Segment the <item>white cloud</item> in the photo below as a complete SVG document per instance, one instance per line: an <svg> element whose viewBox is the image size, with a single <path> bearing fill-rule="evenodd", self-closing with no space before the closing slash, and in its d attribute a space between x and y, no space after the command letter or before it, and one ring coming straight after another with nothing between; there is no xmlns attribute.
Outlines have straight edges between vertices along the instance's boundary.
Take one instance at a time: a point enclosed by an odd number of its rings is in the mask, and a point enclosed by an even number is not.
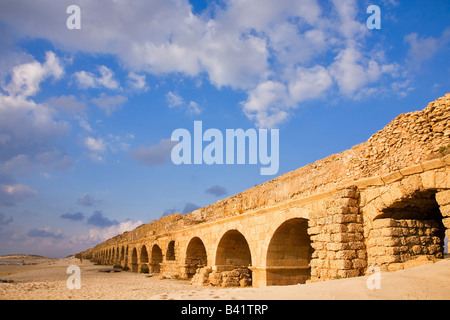
<svg viewBox="0 0 450 320"><path fill-rule="evenodd" d="M36 61L19 65L13 68L11 80L8 85L4 88L9 94L11 96L18 96L27 97L35 95L39 91L41 82L47 78L51 77L58 79L62 76L64 72L60 62L53 52L46 52L46 61L42 64Z"/></svg>
<svg viewBox="0 0 450 320"><path fill-rule="evenodd" d="M329 71L322 66L316 66L308 69L300 67L296 69L296 74L294 78L290 81L289 86L289 93L292 98L297 103L307 100L314 99L319 97L331 86L333 82L332 78L329 73Z"/></svg>
<svg viewBox="0 0 450 320"><path fill-rule="evenodd" d="M85 146L91 151L96 152L101 152L99 153L106 151L106 148L102 138L96 139L91 137L87 137L84 141Z"/></svg>
<svg viewBox="0 0 450 320"><path fill-rule="evenodd" d="M283 83L271 81L267 81L260 84L253 90L249 92L249 97L243 104L245 114L251 119L255 121L256 125L261 128L272 128L285 120L288 116L288 109L293 108L293 102L290 98L287 89Z"/></svg>
<svg viewBox="0 0 450 320"><path fill-rule="evenodd" d="M143 222L139 220L135 222L130 220L125 221L117 225L113 225L109 227L105 228L96 228L90 229L89 234L89 238L91 241L100 242L104 241L124 232L133 230L139 226L143 224Z"/></svg>
<svg viewBox="0 0 450 320"><path fill-rule="evenodd" d="M175 108L177 107L184 108L188 114L195 115L199 115L202 111L199 104L194 101L190 101L189 103L186 103L183 98L179 95L175 93L169 91L166 95L167 102L169 108Z"/></svg>
<svg viewBox="0 0 450 320"><path fill-rule="evenodd" d="M129 72L127 76L129 86L133 89L140 91L146 91L150 88L149 87L146 83L146 75L144 74L140 75L133 72Z"/></svg>
<svg viewBox="0 0 450 320"><path fill-rule="evenodd" d="M51 52L47 52L45 63L35 61L22 64L11 69L10 81L1 87L9 94L0 94L0 144L2 148L0 155L0 173L5 172L11 174L20 173L18 174L28 173L36 169L65 168L70 165L70 159L61 148L55 144L58 140L68 135L70 128L69 123L57 119L57 108L47 103L36 103L29 98L39 91L41 82L48 78L60 79L64 72L58 58Z"/></svg>
<svg viewBox="0 0 450 320"><path fill-rule="evenodd" d="M168 103L168 107L171 108L177 107L182 105L184 102L183 98L179 95L172 92L168 92L166 95L166 98Z"/></svg>
<svg viewBox="0 0 450 320"><path fill-rule="evenodd" d="M119 82L114 78L114 74L112 70L107 67L103 65L98 67L99 77L90 72L84 71L75 72L74 76L77 83L80 88L88 89L89 88L101 88L103 87L109 89L119 89Z"/></svg>
<svg viewBox="0 0 450 320"><path fill-rule="evenodd" d="M192 77L205 75L205 79L218 88L227 87L248 92L248 96L242 104L246 115L259 125L266 124L276 125L289 118L289 111L299 106L299 102L324 96L335 83L343 96L353 98L374 90L373 84L390 87L380 80L386 80L385 76L393 76L385 67L393 64L371 56L375 45L366 43L369 33L361 14L365 14L365 8L355 0L332 0L330 6L316 0L250 0L246 1L230 0L225 6L213 5L201 16L193 15L189 1L111 1L108 6L93 2L85 2L82 7L84 12L96 12L96 15L83 15L83 32L75 34L56 27L57 12L64 11L61 4L46 0L27 2L18 0L7 4L5 12L0 12L0 17L7 26L13 26L17 32L30 36L47 38L70 50L74 49L89 53L105 53L117 56L122 64L132 70L127 77L128 85L135 90L146 88L144 74L165 75L171 73L183 74ZM111 70L101 65L96 74L86 71L76 72L75 77L80 87L121 89ZM189 114L197 114L201 111L196 101L183 104ZM308 93L307 76L319 86ZM414 46L422 39L412 36L406 40ZM273 98L271 103L267 102L268 92L281 95ZM265 105L258 107L253 105L259 98ZM268 83L278 83L282 86L269 88ZM300 72L303 76L298 77L289 70ZM171 105L181 105L175 99ZM381 44L377 51L384 51ZM42 24L43 20L50 23Z"/></svg>
<svg viewBox="0 0 450 320"><path fill-rule="evenodd" d="M441 36L437 38L431 37L420 37L417 33L413 33L409 34L404 37L404 41L409 44L408 57L414 68L420 68L421 64L426 61L432 58L439 50L447 45L450 41L450 28L446 28L443 32Z"/></svg>

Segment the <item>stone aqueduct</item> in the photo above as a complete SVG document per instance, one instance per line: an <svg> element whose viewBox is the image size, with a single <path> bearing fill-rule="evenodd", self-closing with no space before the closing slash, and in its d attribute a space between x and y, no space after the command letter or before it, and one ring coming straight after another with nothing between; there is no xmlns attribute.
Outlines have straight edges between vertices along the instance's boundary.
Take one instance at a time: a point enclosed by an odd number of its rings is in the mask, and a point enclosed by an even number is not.
<svg viewBox="0 0 450 320"><path fill-rule="evenodd" d="M367 141L348 150L321 160L258 186L185 215L173 214L110 239L82 253L87 258L106 264L119 264L137 273L145 266L150 272L178 276L184 279L191 278L201 267L208 266L217 271L231 270L243 266L250 268L253 286L285 285L364 275L370 266L376 265L383 270L397 270L405 268L418 258L438 259L443 257L445 236L450 237L450 93L431 103L423 110L401 115Z"/></svg>

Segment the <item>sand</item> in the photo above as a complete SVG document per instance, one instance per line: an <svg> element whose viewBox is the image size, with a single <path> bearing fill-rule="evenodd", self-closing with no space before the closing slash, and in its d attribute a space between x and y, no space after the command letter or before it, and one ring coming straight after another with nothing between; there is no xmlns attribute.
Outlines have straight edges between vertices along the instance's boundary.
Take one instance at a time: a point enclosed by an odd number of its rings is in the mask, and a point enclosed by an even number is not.
<svg viewBox="0 0 450 320"><path fill-rule="evenodd" d="M299 285L256 288L220 288L191 286L189 281L170 279L158 280L157 276L149 277L148 275L129 272L100 272L106 266L99 266L85 260L81 263L77 258L51 259L35 256L16 256L0 257L0 279L13 282L0 282L0 300L7 300L148 300L213 300L217 299L236 300L290 300L294 299L309 300L365 300L369 299L398 300L450 300L450 258L413 268L394 272L381 272L379 279L380 289L371 290L366 286L369 276L347 279L343 279ZM70 264L80 267L80 289L67 289L67 279L72 275L65 272Z"/></svg>

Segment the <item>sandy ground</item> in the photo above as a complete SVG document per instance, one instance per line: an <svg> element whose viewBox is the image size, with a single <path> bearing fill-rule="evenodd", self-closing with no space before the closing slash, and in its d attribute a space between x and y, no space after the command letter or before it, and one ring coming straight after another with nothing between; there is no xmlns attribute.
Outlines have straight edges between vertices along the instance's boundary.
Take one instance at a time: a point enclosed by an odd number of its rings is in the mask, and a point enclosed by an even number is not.
<svg viewBox="0 0 450 320"><path fill-rule="evenodd" d="M14 282L0 282L0 300L105 300L138 300L142 299L161 300L173 299L178 300L211 300L216 299L239 300L290 300L294 299L321 300L339 299L354 300L368 299L423 300L435 299L442 300L450 300L450 259L424 265L414 268L393 272L381 272L379 279L380 289L370 290L367 286L367 282L375 279L367 276L357 278L334 280L324 282L290 286L282 286L259 288L224 288L198 287L190 285L188 281L166 279L162 280L142 274L127 272L117 272L111 273L99 272L106 266L98 266L88 261L81 262L76 258L54 259L32 256L5 256L0 258L0 279ZM66 272L69 265L77 265L80 269L81 288L69 290L67 286L67 280L71 275Z"/></svg>

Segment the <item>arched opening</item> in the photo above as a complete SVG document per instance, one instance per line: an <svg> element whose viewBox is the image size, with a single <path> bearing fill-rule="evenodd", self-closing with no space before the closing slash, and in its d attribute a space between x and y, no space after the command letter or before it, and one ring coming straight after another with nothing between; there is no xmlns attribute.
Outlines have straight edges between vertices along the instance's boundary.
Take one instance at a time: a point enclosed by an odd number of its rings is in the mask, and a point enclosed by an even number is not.
<svg viewBox="0 0 450 320"><path fill-rule="evenodd" d="M174 260L176 259L175 254L175 241L170 241L170 242L168 246L166 256L166 260Z"/></svg>
<svg viewBox="0 0 450 320"><path fill-rule="evenodd" d="M416 259L420 256L426 256L429 258L443 258L445 238L445 228L443 222L443 216L441 212L435 196L436 190L427 190L423 191L418 191L394 203L383 210L373 221L373 227L369 234L368 247L368 265L376 264L384 269L391 270L396 270L393 268L402 268L405 262ZM378 237L383 237L383 241L377 241Z"/></svg>
<svg viewBox="0 0 450 320"><path fill-rule="evenodd" d="M149 262L147 249L145 245L143 245L141 249L140 255L139 268L139 273L149 273L149 269L148 262Z"/></svg>
<svg viewBox="0 0 450 320"><path fill-rule="evenodd" d="M149 262L148 258L148 254L147 249L145 245L143 245L141 249L140 259L140 263L147 263Z"/></svg>
<svg viewBox="0 0 450 320"><path fill-rule="evenodd" d="M197 237L193 237L190 241L187 247L186 254L185 265L186 263L186 273L188 277L192 277L195 273L197 268L201 268L202 267L207 266L207 255L205 246L201 239Z"/></svg>
<svg viewBox="0 0 450 320"><path fill-rule="evenodd" d="M239 231L235 230L229 230L224 234L219 242L216 254L216 259L215 263L217 267L224 271L227 270L232 270L236 268L242 267L246 267L251 266L252 261L251 258L251 254L249 246L245 238Z"/></svg>
<svg viewBox="0 0 450 320"><path fill-rule="evenodd" d="M155 244L152 248L151 263L151 272L156 273L160 273L160 262L161 264L163 260L162 255L162 251L159 246Z"/></svg>
<svg viewBox="0 0 450 320"><path fill-rule="evenodd" d="M137 272L138 270L138 265L137 252L136 248L133 248L131 258L131 271L133 272Z"/></svg>
<svg viewBox="0 0 450 320"><path fill-rule="evenodd" d="M120 259L118 260L123 261L124 259L124 254L125 256L124 252L124 248L122 245L120 252Z"/></svg>
<svg viewBox="0 0 450 320"><path fill-rule="evenodd" d="M295 218L287 221L280 225L273 235L268 247L266 263L266 277L267 285L289 285L301 283L305 283L310 277L310 270L309 265L311 258L312 251L310 238L307 232L308 224L307 219Z"/></svg>

